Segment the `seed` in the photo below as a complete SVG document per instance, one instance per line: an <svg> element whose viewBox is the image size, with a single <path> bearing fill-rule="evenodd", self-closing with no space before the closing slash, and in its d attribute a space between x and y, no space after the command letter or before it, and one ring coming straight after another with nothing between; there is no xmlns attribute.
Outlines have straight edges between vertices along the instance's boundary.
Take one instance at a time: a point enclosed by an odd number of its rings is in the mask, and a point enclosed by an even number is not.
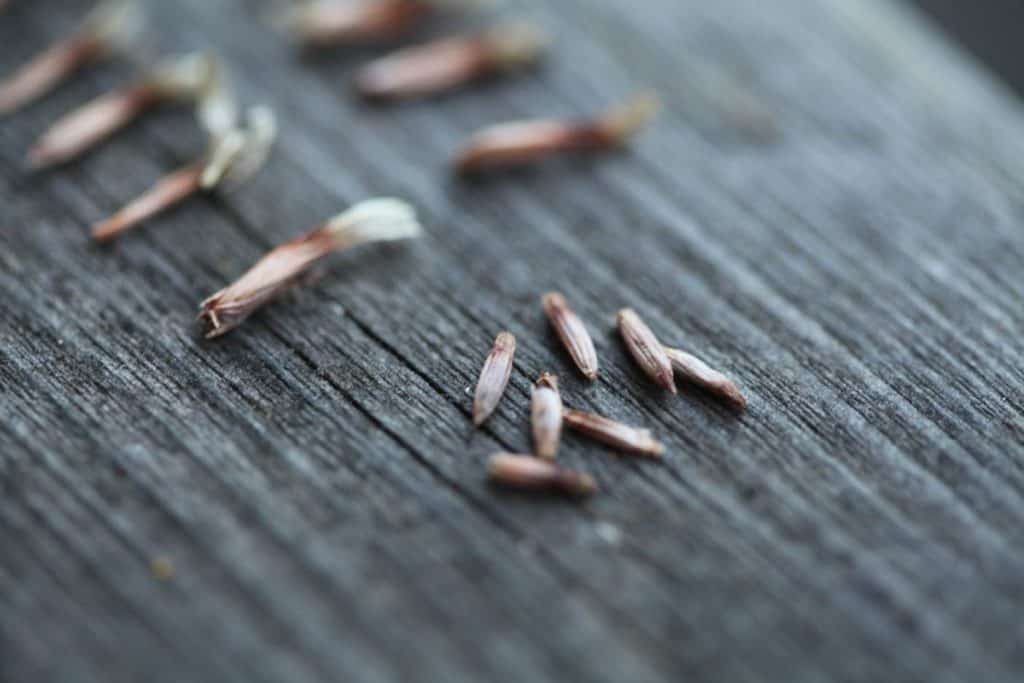
<svg viewBox="0 0 1024 683"><path fill-rule="evenodd" d="M12 112L40 98L83 68L100 60L115 50L127 47L139 33L143 22L142 11L137 0L110 0L100 4L89 14L74 33L53 45L20 68L8 79L0 84L0 114Z"/></svg>
<svg viewBox="0 0 1024 683"><path fill-rule="evenodd" d="M566 408L563 415L566 426L591 438L621 450L651 457L659 457L665 452L665 447L653 438L649 430L632 427L597 415Z"/></svg>
<svg viewBox="0 0 1024 683"><path fill-rule="evenodd" d="M372 242L394 241L418 237L422 230L411 205L396 199L372 199L358 204L307 234L275 248L254 265L237 281L203 301L199 318L206 321L209 327L206 337L211 338L222 335L236 327L264 304L297 282L300 276L317 262L329 254Z"/></svg>
<svg viewBox="0 0 1024 683"><path fill-rule="evenodd" d="M511 374L516 344L515 336L508 332L501 332L495 339L494 345L483 366L476 388L473 407L473 422L475 426L480 426L493 412L503 396Z"/></svg>
<svg viewBox="0 0 1024 683"><path fill-rule="evenodd" d="M671 363L664 349L651 330L632 309L626 308L619 311L618 316L618 324L620 332L626 345L634 359L645 373L656 383L674 394L677 392Z"/></svg>
<svg viewBox="0 0 1024 683"><path fill-rule="evenodd" d="M109 241L154 216L180 203L201 190L211 191L225 182L240 183L258 170L265 161L276 134L276 122L272 112L264 107L255 107L249 113L248 129L234 129L213 141L211 149L202 160L184 167L160 180L148 191L131 202L110 218L94 226L92 230L93 239L100 242Z"/></svg>
<svg viewBox="0 0 1024 683"><path fill-rule="evenodd" d="M33 168L38 169L70 161L123 128L149 110L162 103L176 100L199 99L218 76L219 66L215 59L206 55L189 55L158 67L153 73L135 84L100 97L59 119L41 138L29 153L29 163Z"/></svg>
<svg viewBox="0 0 1024 683"><path fill-rule="evenodd" d="M416 47L408 48L372 62L358 72L355 82L356 89L363 96L371 99L392 100L426 96L450 90L472 81L510 71L536 62L545 47L546 39L537 28L525 24L507 24L476 36L447 38Z"/></svg>
<svg viewBox="0 0 1024 683"><path fill-rule="evenodd" d="M545 312L561 341L566 348L577 367L588 379L593 380L597 377L599 365L593 341L581 319L569 306L564 296L556 292L552 292L544 295L542 303Z"/></svg>
<svg viewBox="0 0 1024 683"><path fill-rule="evenodd" d="M164 581L169 581L175 577L176 569L172 560L166 557L154 557L150 563L150 569L152 574L157 580Z"/></svg>
<svg viewBox="0 0 1024 683"><path fill-rule="evenodd" d="M554 460L557 456L561 435L563 405L558 389L558 378L548 373L543 373L537 381L533 389L531 403L531 419L535 453L540 458L547 460Z"/></svg>
<svg viewBox="0 0 1024 683"><path fill-rule="evenodd" d="M340 44L370 42L391 39L407 32L427 17L440 11L475 4L470 0L314 0L286 13L280 22L308 47L323 47Z"/></svg>
<svg viewBox="0 0 1024 683"><path fill-rule="evenodd" d="M521 489L554 491L576 496L588 496L596 491L596 484L592 477L563 468L551 462L525 455L500 453L491 457L489 464L489 475L492 481L503 485Z"/></svg>
<svg viewBox="0 0 1024 683"><path fill-rule="evenodd" d="M456 172L469 174L496 167L527 164L561 153L589 150L607 150L619 147L648 124L658 110L658 99L650 92L594 120L585 121L535 120L499 124L476 133L457 157L455 163Z"/></svg>
<svg viewBox="0 0 1024 683"><path fill-rule="evenodd" d="M735 383L694 356L680 350L666 347L665 351L669 358L676 375L696 385L725 400L735 408L743 411L746 407L747 401Z"/></svg>

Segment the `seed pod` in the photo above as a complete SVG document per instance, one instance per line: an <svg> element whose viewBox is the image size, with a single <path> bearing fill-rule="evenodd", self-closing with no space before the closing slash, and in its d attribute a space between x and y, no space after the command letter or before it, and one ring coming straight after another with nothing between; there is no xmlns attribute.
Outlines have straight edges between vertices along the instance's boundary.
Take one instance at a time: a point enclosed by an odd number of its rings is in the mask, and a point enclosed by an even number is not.
<svg viewBox="0 0 1024 683"><path fill-rule="evenodd" d="M558 336L578 368L588 379L592 380L596 379L598 372L598 360L593 341L582 321L568 305L563 295L556 292L552 292L545 295L542 299L543 308Z"/></svg>
<svg viewBox="0 0 1024 683"><path fill-rule="evenodd" d="M736 409L741 410L746 409L747 401L735 383L694 356L680 350L666 347L665 351L672 365L676 376L684 379L698 386L723 399Z"/></svg>
<svg viewBox="0 0 1024 683"><path fill-rule="evenodd" d="M648 124L657 112L658 100L652 93L643 95L595 120L586 121L536 120L498 124L474 134L455 160L455 168L458 173L469 174L492 168L528 164L557 154L589 150L607 150L619 147Z"/></svg>
<svg viewBox="0 0 1024 683"><path fill-rule="evenodd" d="M567 427L582 434L619 450L655 458L659 457L664 453L665 447L654 439L649 430L636 428L597 415L569 409L564 410L564 422Z"/></svg>
<svg viewBox="0 0 1024 683"><path fill-rule="evenodd" d="M651 330L632 309L626 308L618 312L618 324L621 335L632 356L641 368L654 382L673 393L677 393L672 366L666 352Z"/></svg>
<svg viewBox="0 0 1024 683"><path fill-rule="evenodd" d="M547 41L538 29L530 25L517 23L500 26L481 35L441 39L424 45L405 49L370 63L358 72L355 79L355 87L360 94L368 99L393 100L420 97L444 92L478 79L495 75L536 63Z"/></svg>
<svg viewBox="0 0 1024 683"><path fill-rule="evenodd" d="M473 408L473 420L474 426L480 426L493 412L502 398L510 378L516 346L515 336L508 332L501 332L495 340L493 348L487 358L480 374L475 393Z"/></svg>
<svg viewBox="0 0 1024 683"><path fill-rule="evenodd" d="M561 436L562 424L562 402L558 389L558 378L548 373L543 373L537 381L532 393L531 408L531 420L535 452L537 457L547 460L554 460L557 456Z"/></svg>
<svg viewBox="0 0 1024 683"><path fill-rule="evenodd" d="M199 318L210 325L206 337L211 338L222 335L238 326L260 307L291 286L314 264L331 253L373 242L404 240L419 236L422 230L411 205L396 199L373 199L358 204L316 229L271 251L235 282L202 302Z"/></svg>
<svg viewBox="0 0 1024 683"><path fill-rule="evenodd" d="M279 22L302 43L309 47L324 47L342 44L363 43L393 39L409 31L430 15L446 10L472 6L477 3L469 0L310 0L287 12Z"/></svg>
<svg viewBox="0 0 1024 683"><path fill-rule="evenodd" d="M29 153L29 163L33 168L38 169L70 161L123 128L149 110L162 103L179 100L198 100L217 76L220 68L216 58L196 54L177 59L160 66L150 75L139 82L120 90L100 97L59 119L40 139Z"/></svg>
<svg viewBox="0 0 1024 683"><path fill-rule="evenodd" d="M499 484L521 489L558 492L575 496L587 496L595 492L597 487L592 477L562 468L551 462L525 455L500 453L493 456L490 460L488 469L491 480Z"/></svg>
<svg viewBox="0 0 1024 683"><path fill-rule="evenodd" d="M0 84L0 114L10 113L42 97L83 68L100 60L111 53L132 43L141 31L143 20L142 10L137 0L109 0L98 5L86 18L74 33L55 44L20 68L9 78Z"/></svg>

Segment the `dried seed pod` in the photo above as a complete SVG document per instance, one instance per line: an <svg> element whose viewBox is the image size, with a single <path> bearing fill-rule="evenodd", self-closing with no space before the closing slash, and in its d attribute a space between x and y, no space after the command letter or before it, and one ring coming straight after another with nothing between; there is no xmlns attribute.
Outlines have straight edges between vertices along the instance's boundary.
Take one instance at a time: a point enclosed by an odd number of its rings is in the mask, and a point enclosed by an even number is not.
<svg viewBox="0 0 1024 683"><path fill-rule="evenodd" d="M502 398L510 378L516 346L515 336L508 332L501 332L496 338L492 349L485 362L480 374L475 393L473 407L473 422L475 426L480 426L493 412Z"/></svg>
<svg viewBox="0 0 1024 683"><path fill-rule="evenodd" d="M42 97L82 68L98 61L107 55L130 44L141 31L143 16L138 0L109 0L98 5L85 19L76 31L37 56L19 69L8 79L0 84L0 114L12 112Z"/></svg>
<svg viewBox="0 0 1024 683"><path fill-rule="evenodd" d="M636 428L593 414L566 408L563 415L565 425L571 429L619 450L655 458L659 457L664 453L665 447L653 438L649 430Z"/></svg>
<svg viewBox="0 0 1024 683"><path fill-rule="evenodd" d="M593 380L597 378L599 366L596 352L593 341L581 319L569 306L564 296L556 292L543 295L542 304L545 312L561 341L566 348L577 367L588 379Z"/></svg>
<svg viewBox="0 0 1024 683"><path fill-rule="evenodd" d="M213 140L211 148L202 160L188 165L161 179L149 190L123 208L110 218L94 226L92 230L93 239L100 242L109 241L154 216L180 203L201 190L211 191L226 182L238 185L253 174L264 164L276 134L276 121L271 110L265 107L257 107L250 110L247 129L235 129Z"/></svg>
<svg viewBox="0 0 1024 683"><path fill-rule="evenodd" d="M301 42L308 47L323 47L342 44L364 43L392 39L406 33L429 16L441 11L469 7L479 3L467 0L311 0L291 10L282 17L280 23Z"/></svg>
<svg viewBox="0 0 1024 683"><path fill-rule="evenodd" d="M658 110L658 101L654 93L647 93L595 120L587 121L534 120L501 124L487 128L473 135L456 159L455 166L458 173L469 174L496 167L528 164L556 154L586 150L605 150L619 147L651 121Z"/></svg>
<svg viewBox="0 0 1024 683"><path fill-rule="evenodd" d="M331 253L373 242L394 241L418 237L422 230L411 205L396 199L374 199L360 203L309 233L273 249L235 282L202 302L199 317L209 325L207 338L217 337L235 328L260 307L292 285L314 264Z"/></svg>
<svg viewBox="0 0 1024 683"><path fill-rule="evenodd" d="M577 496L591 495L597 489L595 481L588 475L564 469L553 463L530 456L505 453L500 453L491 457L488 468L490 477L494 482L511 487L532 490L557 492Z"/></svg>
<svg viewBox="0 0 1024 683"><path fill-rule="evenodd" d="M723 399L738 410L745 410L747 401L736 384L721 373L713 369L696 357L681 350L666 347L665 351L672 365L676 376L698 386Z"/></svg>
<svg viewBox="0 0 1024 683"><path fill-rule="evenodd" d="M30 152L28 161L32 167L38 169L70 161L131 123L144 113L161 103L178 100L198 100L220 72L219 61L208 55L193 54L173 60L158 67L151 75L128 87L100 97L61 118L43 135Z"/></svg>
<svg viewBox="0 0 1024 683"><path fill-rule="evenodd" d="M369 63L356 74L355 83L356 90L367 99L394 100L425 96L447 91L475 80L495 75L535 63L540 58L547 41L541 31L530 24L513 23L499 26L481 35L441 39L424 45L408 48Z"/></svg>
<svg viewBox="0 0 1024 683"><path fill-rule="evenodd" d="M556 459L561 437L563 407L558 388L558 378L548 373L543 373L537 381L533 389L531 403L531 421L535 453L540 458L547 460Z"/></svg>
<svg viewBox="0 0 1024 683"><path fill-rule="evenodd" d="M672 393L677 393L672 366L667 354L651 330L632 309L626 308L618 312L618 324L621 336L632 356L644 372L655 382Z"/></svg>

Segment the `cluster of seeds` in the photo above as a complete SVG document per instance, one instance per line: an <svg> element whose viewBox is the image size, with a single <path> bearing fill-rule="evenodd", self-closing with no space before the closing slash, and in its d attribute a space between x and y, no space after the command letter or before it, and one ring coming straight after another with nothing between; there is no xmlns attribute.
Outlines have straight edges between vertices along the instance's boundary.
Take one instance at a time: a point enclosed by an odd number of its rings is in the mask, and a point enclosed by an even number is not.
<svg viewBox="0 0 1024 683"><path fill-rule="evenodd" d="M556 376L544 371L536 381L532 391L530 410L533 451L531 455L502 453L492 456L488 472L493 481L510 487L557 492L573 495L588 495L596 491L596 483L589 475L568 470L556 464L563 427L622 452L652 458L661 458L666 448L646 429L633 427L602 416L575 410L564 405ZM637 364L657 384L675 395L677 379L689 382L710 392L742 411L747 403L735 383L690 354L663 346L635 311L623 308L618 314L618 329L626 347ZM598 377L599 363L593 341L585 325L560 293L552 292L542 297L544 311L564 347L583 376L592 381ZM512 373L516 344L514 336L506 331L499 334L485 362L476 387L472 412L473 425L480 426L494 412L504 393Z"/></svg>

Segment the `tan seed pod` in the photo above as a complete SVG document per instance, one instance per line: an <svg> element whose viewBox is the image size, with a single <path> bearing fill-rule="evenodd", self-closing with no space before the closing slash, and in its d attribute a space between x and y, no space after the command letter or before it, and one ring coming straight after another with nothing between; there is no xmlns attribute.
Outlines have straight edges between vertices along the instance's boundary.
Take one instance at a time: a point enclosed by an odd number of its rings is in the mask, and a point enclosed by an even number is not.
<svg viewBox="0 0 1024 683"><path fill-rule="evenodd" d="M657 458L664 454L665 447L653 438L649 430L633 427L593 414L566 408L564 412L564 422L567 427L588 437L601 442L621 451Z"/></svg>
<svg viewBox="0 0 1024 683"><path fill-rule="evenodd" d="M516 344L515 336L508 332L502 332L497 335L492 349L485 362L480 374L475 393L473 407L473 422L475 426L480 426L494 411L503 396L511 375Z"/></svg>
<svg viewBox="0 0 1024 683"><path fill-rule="evenodd" d="M592 339L581 319L569 306L564 296L555 291L544 295L542 303L546 315L577 367L587 379L593 380L597 378L599 366L596 350Z"/></svg>
<svg viewBox="0 0 1024 683"><path fill-rule="evenodd" d="M311 0L300 4L283 15L279 23L305 46L318 48L346 44L360 44L392 39L406 33L431 15L451 9L469 8L479 3L472 0Z"/></svg>
<svg viewBox="0 0 1024 683"><path fill-rule="evenodd" d="M593 494L597 489L595 481L588 475L565 469L549 461L542 460L531 456L505 453L500 453L491 457L488 469L491 480L501 485L528 490L557 492L575 496L585 496Z"/></svg>
<svg viewBox="0 0 1024 683"><path fill-rule="evenodd" d="M633 358L641 368L654 382L673 393L677 393L672 365L664 349L651 330L631 308L625 308L618 312L618 326L622 337Z"/></svg>
<svg viewBox="0 0 1024 683"><path fill-rule="evenodd" d="M562 401L559 393L557 377L548 373L543 373L537 381L533 389L531 403L531 421L535 453L540 458L547 460L552 460L556 458L560 443L562 426Z"/></svg>
<svg viewBox="0 0 1024 683"><path fill-rule="evenodd" d="M739 410L744 410L747 404L747 400L734 382L721 373L713 369L701 360L690 354L680 350L666 347L665 351L671 363L677 378L681 378L723 399L733 407Z"/></svg>

